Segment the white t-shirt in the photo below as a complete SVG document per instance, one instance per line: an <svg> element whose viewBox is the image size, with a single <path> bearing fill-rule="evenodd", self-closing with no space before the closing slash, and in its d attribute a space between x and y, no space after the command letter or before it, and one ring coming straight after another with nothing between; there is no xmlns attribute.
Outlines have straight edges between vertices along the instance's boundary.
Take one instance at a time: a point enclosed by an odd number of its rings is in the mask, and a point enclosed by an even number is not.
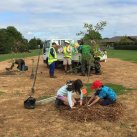
<svg viewBox="0 0 137 137"><path fill-rule="evenodd" d="M61 87L57 92L57 97L58 95L61 96L66 96L68 99L69 106L72 108L73 104L72 97L73 92L72 91L68 91L67 89L67 85L65 85ZM81 90L80 98L82 101L83 97L82 91Z"/></svg>

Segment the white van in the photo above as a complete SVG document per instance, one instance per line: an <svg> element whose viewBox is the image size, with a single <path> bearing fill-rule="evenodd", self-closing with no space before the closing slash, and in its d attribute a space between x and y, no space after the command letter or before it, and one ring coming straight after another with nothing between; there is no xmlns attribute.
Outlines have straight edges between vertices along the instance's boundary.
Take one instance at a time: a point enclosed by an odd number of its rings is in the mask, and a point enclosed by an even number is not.
<svg viewBox="0 0 137 137"><path fill-rule="evenodd" d="M59 61L63 62L64 56L63 52L62 54L63 48L65 46L65 42L66 40L70 42L70 43L74 43L74 40L66 39L53 39L51 40L46 40L43 47L43 59L44 63L47 63L48 55L49 50L52 45L53 42L57 43L59 45L57 53L57 61ZM72 54L72 61L77 62L79 62L80 58L80 54Z"/></svg>

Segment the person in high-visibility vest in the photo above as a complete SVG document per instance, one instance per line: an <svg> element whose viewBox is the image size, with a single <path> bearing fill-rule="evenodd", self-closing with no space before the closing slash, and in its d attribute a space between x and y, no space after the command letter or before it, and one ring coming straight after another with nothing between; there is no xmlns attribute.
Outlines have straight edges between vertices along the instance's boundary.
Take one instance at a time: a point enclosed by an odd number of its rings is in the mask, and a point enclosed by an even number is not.
<svg viewBox="0 0 137 137"><path fill-rule="evenodd" d="M70 42L69 41L65 41L65 44L67 45L65 45L63 50L64 56L63 64L65 69L65 73L67 73L68 69L68 65L70 70L71 68L71 64L72 64L71 60L72 56L72 47L70 46Z"/></svg>
<svg viewBox="0 0 137 137"><path fill-rule="evenodd" d="M52 78L56 78L54 75L55 67L55 63L57 60L57 56L55 48L57 47L57 45L54 41L52 44L52 45L49 50L48 57L49 73L51 79Z"/></svg>

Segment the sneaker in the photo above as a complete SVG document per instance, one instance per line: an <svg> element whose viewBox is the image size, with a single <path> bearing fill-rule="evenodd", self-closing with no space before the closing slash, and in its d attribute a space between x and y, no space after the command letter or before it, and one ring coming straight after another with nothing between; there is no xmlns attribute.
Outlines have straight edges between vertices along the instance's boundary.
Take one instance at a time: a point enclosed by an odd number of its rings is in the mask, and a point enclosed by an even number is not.
<svg viewBox="0 0 137 137"><path fill-rule="evenodd" d="M56 97L55 103L55 107L58 108L63 105L64 105L63 101L57 98Z"/></svg>

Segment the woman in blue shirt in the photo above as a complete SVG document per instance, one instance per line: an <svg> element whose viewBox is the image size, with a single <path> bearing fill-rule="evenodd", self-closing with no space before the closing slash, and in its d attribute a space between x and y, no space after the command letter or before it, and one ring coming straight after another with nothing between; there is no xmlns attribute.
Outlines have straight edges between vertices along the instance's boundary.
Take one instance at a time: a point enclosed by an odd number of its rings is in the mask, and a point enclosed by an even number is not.
<svg viewBox="0 0 137 137"><path fill-rule="evenodd" d="M92 87L91 85L91 89L96 91L94 95L92 96L88 102L88 106L91 106L97 103L98 102L102 105L104 106L115 103L116 101L117 96L114 90L109 87L103 85L101 81L97 80L95 82L94 80Z"/></svg>
<svg viewBox="0 0 137 137"><path fill-rule="evenodd" d="M80 105L82 105L83 94L82 93L81 89L83 86L83 84L81 80L79 79L78 79L74 81L69 81L57 91L57 97L55 102L56 106L57 107L58 107L63 104L70 106L70 108L74 108L74 106L76 102L75 98L73 97L73 93L75 92L79 94L80 96Z"/></svg>

